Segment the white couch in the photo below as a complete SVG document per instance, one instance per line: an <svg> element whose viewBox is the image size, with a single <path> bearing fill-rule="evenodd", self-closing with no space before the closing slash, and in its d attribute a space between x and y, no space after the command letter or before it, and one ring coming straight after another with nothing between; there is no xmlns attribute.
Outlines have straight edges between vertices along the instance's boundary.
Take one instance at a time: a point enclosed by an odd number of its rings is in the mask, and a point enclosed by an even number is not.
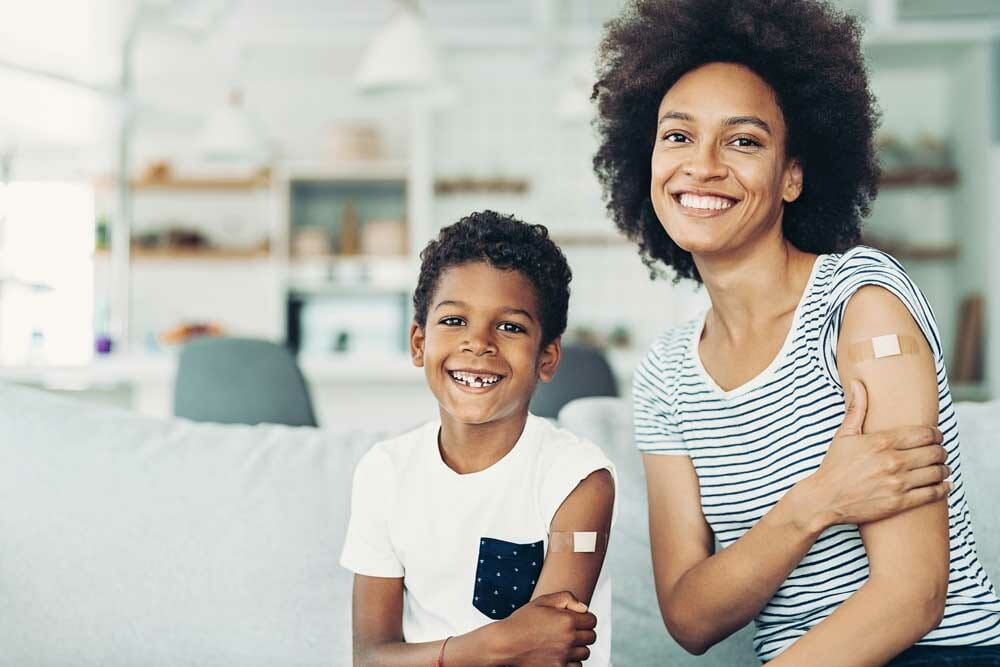
<svg viewBox="0 0 1000 667"><path fill-rule="evenodd" d="M313 666L350 664L349 618L351 575L336 565L349 511L350 480L355 461L381 434L371 430L223 426L149 418L0 384L0 665L22 667ZM659 618L652 586L641 463L631 443L628 405L616 399L583 399L564 408L561 423L604 446L620 470L619 517L608 558L615 594L613 652L616 665L754 665L747 628L698 659L685 654L666 635ZM981 553L995 581L1000 577L1000 528L995 511L1000 460L992 451L1000 439L1000 404L960 406L966 476Z"/></svg>

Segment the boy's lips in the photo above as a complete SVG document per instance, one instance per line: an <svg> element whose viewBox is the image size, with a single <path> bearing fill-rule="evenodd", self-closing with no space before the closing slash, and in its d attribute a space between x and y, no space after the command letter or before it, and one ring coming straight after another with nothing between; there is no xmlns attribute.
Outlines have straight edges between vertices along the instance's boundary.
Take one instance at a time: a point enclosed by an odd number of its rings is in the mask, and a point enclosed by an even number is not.
<svg viewBox="0 0 1000 667"><path fill-rule="evenodd" d="M478 389L490 389L504 379L504 375L483 370L467 369L457 369L446 371L455 383L467 388Z"/></svg>

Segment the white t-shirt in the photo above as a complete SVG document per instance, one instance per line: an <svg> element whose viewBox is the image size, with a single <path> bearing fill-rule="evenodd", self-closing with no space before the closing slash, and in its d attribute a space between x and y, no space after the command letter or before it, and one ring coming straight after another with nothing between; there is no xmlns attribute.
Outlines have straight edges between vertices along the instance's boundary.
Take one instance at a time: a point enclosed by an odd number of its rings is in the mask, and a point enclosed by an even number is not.
<svg viewBox="0 0 1000 667"><path fill-rule="evenodd" d="M403 633L407 642L432 641L466 633L508 616L529 600L546 554L551 519L568 495L593 471L607 469L614 475L613 465L597 446L530 414L520 439L506 456L483 471L461 475L442 462L438 447L439 421L434 421L394 439L375 444L359 463L354 474L351 516L340 564L359 575L404 579ZM611 587L604 567L589 606L598 619L597 638L587 665L609 666L611 630Z"/></svg>

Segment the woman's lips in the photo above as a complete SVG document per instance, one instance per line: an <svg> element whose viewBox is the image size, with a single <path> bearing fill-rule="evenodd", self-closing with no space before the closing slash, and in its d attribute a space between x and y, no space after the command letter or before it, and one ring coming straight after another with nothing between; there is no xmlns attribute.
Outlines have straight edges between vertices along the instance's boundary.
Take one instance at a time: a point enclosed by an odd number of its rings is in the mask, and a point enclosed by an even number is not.
<svg viewBox="0 0 1000 667"><path fill-rule="evenodd" d="M697 194L686 192L680 192L671 196L685 214L694 217L714 217L724 214L740 202L735 199L720 195Z"/></svg>

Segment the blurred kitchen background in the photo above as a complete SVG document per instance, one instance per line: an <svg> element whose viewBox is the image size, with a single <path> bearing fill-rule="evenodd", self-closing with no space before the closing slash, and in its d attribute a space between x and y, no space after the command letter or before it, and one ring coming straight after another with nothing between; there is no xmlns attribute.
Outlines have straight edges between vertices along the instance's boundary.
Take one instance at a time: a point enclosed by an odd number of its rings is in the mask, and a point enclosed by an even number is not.
<svg viewBox="0 0 1000 667"><path fill-rule="evenodd" d="M708 300L689 284L650 280L632 245L620 238L607 218L590 162L596 144L589 98L594 56L604 23L620 11L622 0L37 0L31 3L0 2L0 377L159 415L171 414L178 349L193 336L218 334L269 339L295 351L321 424L372 419L395 423L427 417L435 406L404 351L419 250L441 227L476 209L491 208L546 225L565 250L574 273L568 340L602 348L624 395L632 369L651 340L668 325L696 315ZM842 0L867 26L865 49L884 120L880 140L884 178L866 240L895 254L925 291L938 317L955 395L966 401L1000 397L1000 3L995 0Z"/></svg>

